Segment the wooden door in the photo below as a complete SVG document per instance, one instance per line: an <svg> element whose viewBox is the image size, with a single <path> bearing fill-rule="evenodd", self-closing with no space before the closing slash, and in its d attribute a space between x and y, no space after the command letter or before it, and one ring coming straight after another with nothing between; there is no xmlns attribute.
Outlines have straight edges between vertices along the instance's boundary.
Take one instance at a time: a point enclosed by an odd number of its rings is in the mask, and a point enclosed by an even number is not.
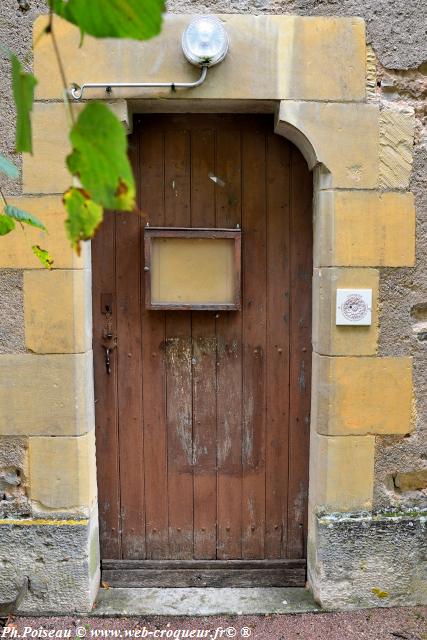
<svg viewBox="0 0 427 640"><path fill-rule="evenodd" d="M103 578L114 585L304 585L305 576L311 356L312 178L300 153L291 143L273 133L272 116L208 115L150 115L137 117L130 144L131 157L139 187L139 206L145 218L129 213L109 213L93 244L93 304L97 454ZM242 228L242 311L147 311L144 302L143 226L148 221L151 226ZM111 346L109 375L105 361L106 341Z"/></svg>

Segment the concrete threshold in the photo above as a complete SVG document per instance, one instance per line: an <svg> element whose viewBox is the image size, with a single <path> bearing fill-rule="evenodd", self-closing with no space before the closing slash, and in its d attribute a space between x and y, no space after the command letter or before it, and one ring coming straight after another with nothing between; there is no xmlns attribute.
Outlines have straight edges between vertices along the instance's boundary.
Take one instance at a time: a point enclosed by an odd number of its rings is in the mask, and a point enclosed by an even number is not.
<svg viewBox="0 0 427 640"><path fill-rule="evenodd" d="M310 592L303 588L208 588L118 588L100 589L95 608L92 612L92 616L118 617L125 616L169 615L178 616L206 616L226 614L230 615L285 614L312 612L320 612L320 606L315 603Z"/></svg>

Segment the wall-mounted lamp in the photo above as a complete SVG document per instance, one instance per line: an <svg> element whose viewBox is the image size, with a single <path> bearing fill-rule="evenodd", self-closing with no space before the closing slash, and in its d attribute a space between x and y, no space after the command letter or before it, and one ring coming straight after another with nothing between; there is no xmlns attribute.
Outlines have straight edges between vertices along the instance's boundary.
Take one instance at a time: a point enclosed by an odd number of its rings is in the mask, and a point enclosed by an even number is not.
<svg viewBox="0 0 427 640"><path fill-rule="evenodd" d="M222 23L218 18L211 16L201 16L193 19L184 32L182 38L182 47L185 56L190 63L200 67L205 66L209 67L215 65L224 59L228 51L229 43L227 33Z"/></svg>
<svg viewBox="0 0 427 640"><path fill-rule="evenodd" d="M198 16L192 20L185 30L182 37L182 49L187 60L192 64L201 67L201 73L199 78L193 82L116 82L94 83L85 83L80 86L73 82L69 92L71 97L77 100L82 99L85 89L91 89L104 88L111 95L113 88L170 88L174 90L180 88L194 88L200 86L206 78L207 68L221 62L227 54L229 45L228 35L221 21L213 16Z"/></svg>

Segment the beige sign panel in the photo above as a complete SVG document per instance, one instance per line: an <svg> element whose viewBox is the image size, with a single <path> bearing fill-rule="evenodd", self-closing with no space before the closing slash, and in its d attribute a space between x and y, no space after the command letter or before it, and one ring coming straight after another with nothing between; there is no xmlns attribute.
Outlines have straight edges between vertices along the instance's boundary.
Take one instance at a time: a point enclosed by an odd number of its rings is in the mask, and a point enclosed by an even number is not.
<svg viewBox="0 0 427 640"><path fill-rule="evenodd" d="M238 309L240 305L240 231L208 229L170 229L146 228L145 235L146 307L153 309Z"/></svg>

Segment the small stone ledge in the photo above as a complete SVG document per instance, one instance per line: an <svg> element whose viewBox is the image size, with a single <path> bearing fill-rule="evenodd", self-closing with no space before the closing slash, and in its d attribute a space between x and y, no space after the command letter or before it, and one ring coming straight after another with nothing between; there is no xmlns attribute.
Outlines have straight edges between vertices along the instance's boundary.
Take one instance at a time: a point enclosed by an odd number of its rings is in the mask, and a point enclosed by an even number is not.
<svg viewBox="0 0 427 640"><path fill-rule="evenodd" d="M386 510L352 512L340 512L328 513L321 510L317 511L316 516L321 524L329 524L337 522L369 522L386 521L409 520L420 519L420 521L427 524L427 509L415 508L404 510L391 508Z"/></svg>

